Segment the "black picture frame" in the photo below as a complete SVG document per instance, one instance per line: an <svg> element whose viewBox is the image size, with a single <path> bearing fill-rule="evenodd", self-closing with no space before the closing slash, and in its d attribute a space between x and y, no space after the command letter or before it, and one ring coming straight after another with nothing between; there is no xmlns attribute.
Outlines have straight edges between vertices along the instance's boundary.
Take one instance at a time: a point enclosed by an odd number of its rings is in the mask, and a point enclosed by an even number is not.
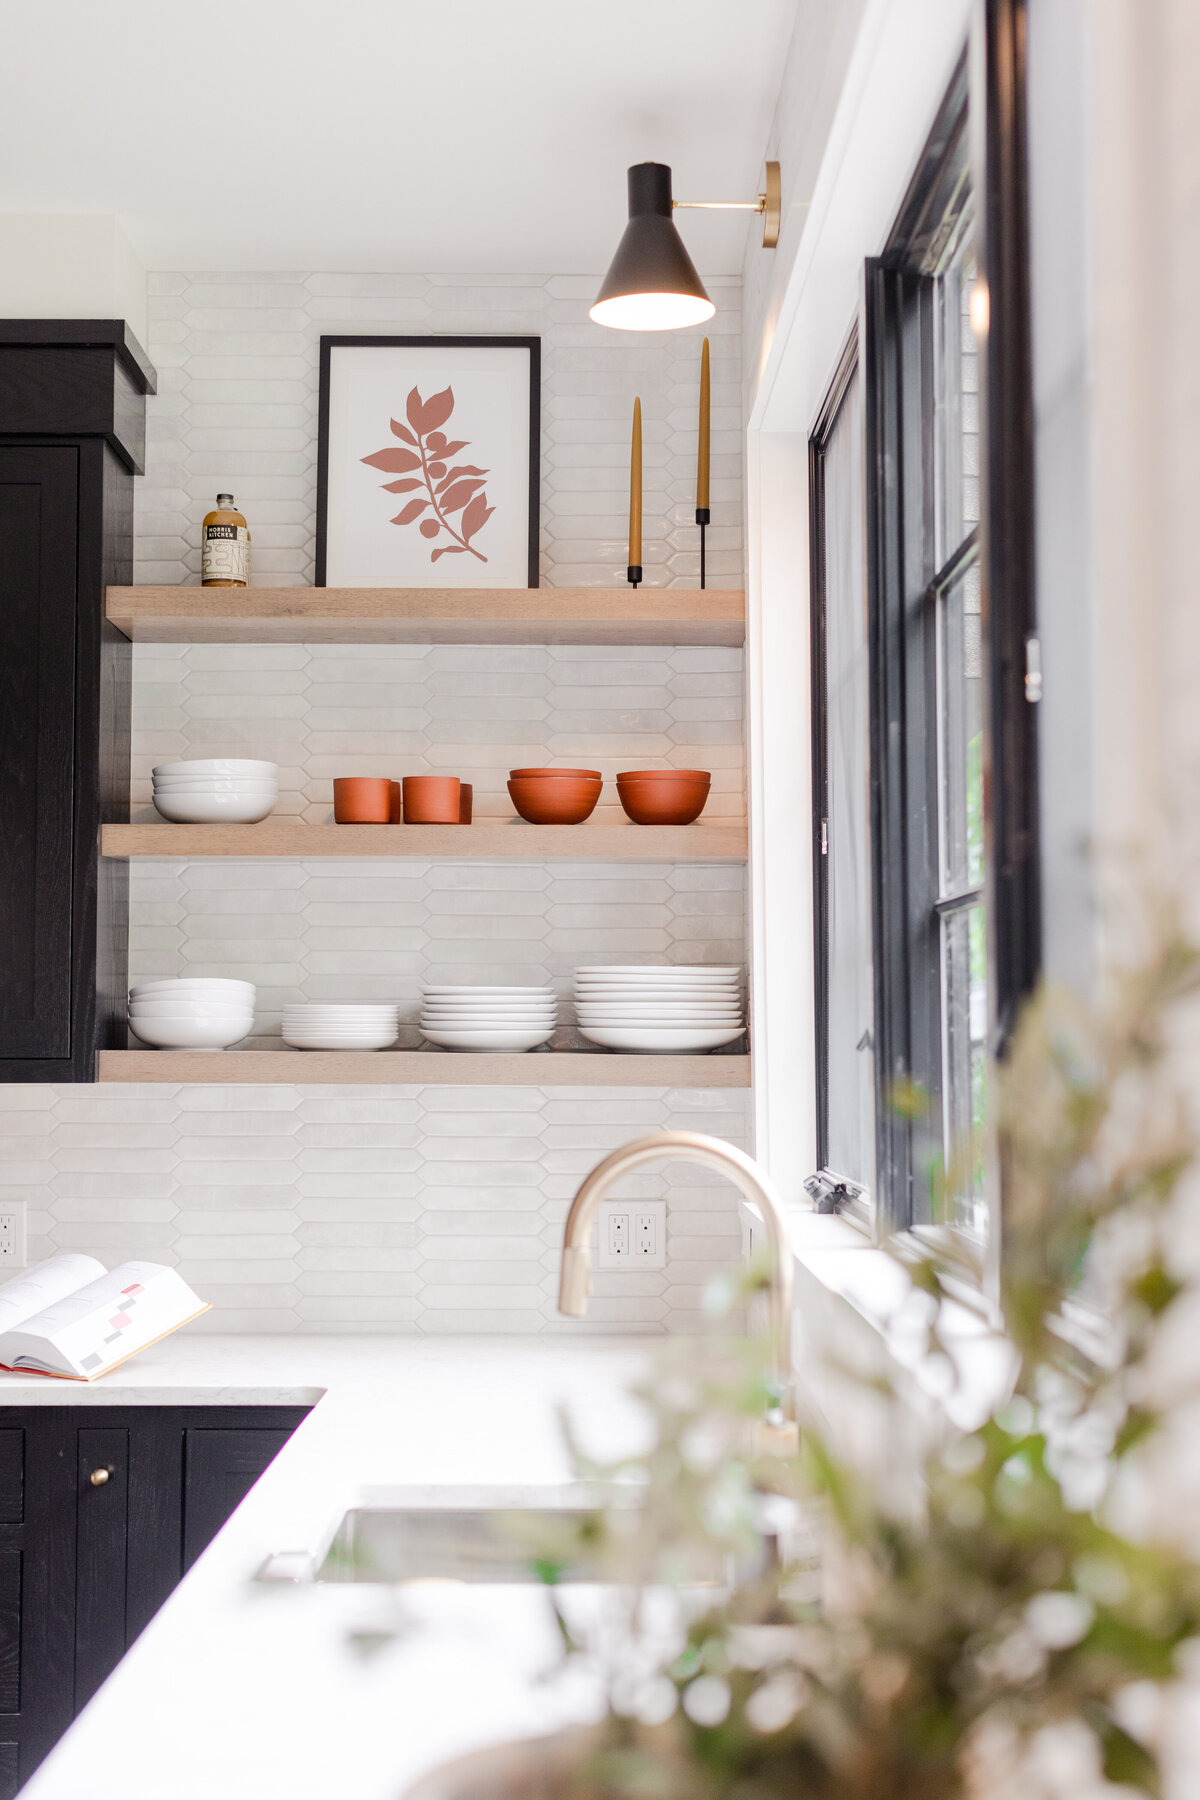
<svg viewBox="0 0 1200 1800"><path fill-rule="evenodd" d="M536 336L450 334L424 335L324 335L320 336L316 548L315 586L326 586L327 522L329 487L329 435L331 352L336 348L434 348L451 345L455 348L525 348L529 354L528 588L540 586L540 474L541 338Z"/></svg>

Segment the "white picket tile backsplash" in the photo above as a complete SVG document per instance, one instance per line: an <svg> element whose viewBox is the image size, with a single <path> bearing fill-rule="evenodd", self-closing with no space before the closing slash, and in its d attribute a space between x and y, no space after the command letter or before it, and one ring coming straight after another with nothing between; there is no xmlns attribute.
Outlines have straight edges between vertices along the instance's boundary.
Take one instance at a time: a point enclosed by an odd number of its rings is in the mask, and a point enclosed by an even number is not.
<svg viewBox="0 0 1200 1800"><path fill-rule="evenodd" d="M625 580L629 441L633 397L640 394L644 419L644 564L648 586L695 586L700 562L694 518L700 338L710 337L712 376L712 469L708 567L713 584L741 585L743 562L740 325L741 283L735 276L707 279L718 313L703 329L630 334L596 327L586 317L600 277L455 275L164 273L149 277L148 352L159 373L159 393L147 403L147 474L138 488L136 582L198 582L200 523L218 488L233 490L252 527L254 583L266 586L306 584L314 579L318 345L321 334L538 334L542 342L541 579L547 586L610 585Z"/></svg>
<svg viewBox="0 0 1200 1800"><path fill-rule="evenodd" d="M30 1259L69 1249L87 1252L106 1262L141 1255L173 1264L214 1308L195 1329L255 1332L575 1332L696 1330L702 1322L702 1285L741 1253L733 1191L689 1166L666 1162L629 1178L627 1192L667 1201L668 1263L664 1271L595 1275L587 1321L563 1321L556 1311L558 1257L567 1205L581 1177L608 1149L655 1128L696 1128L744 1145L748 1127L747 1094L725 1090L616 1089L580 1091L438 1087L177 1087L165 1084L103 1088L20 1086L0 1088L0 1194L27 1199Z"/></svg>

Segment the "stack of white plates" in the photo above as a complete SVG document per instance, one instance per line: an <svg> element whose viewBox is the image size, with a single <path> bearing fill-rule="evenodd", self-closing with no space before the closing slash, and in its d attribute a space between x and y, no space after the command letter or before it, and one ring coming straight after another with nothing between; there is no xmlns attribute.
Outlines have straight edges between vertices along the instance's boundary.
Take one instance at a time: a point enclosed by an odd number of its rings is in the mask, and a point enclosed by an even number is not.
<svg viewBox="0 0 1200 1800"><path fill-rule="evenodd" d="M167 819L176 822L255 822L268 817L278 798L278 766L271 762L248 759L208 759L169 763L153 768L153 798L156 809Z"/></svg>
<svg viewBox="0 0 1200 1800"><path fill-rule="evenodd" d="M282 1036L285 1043L299 1049L363 1051L383 1050L396 1042L399 1029L399 1010L396 1004L341 1004L298 1003L285 1006L282 1021Z"/></svg>
<svg viewBox="0 0 1200 1800"><path fill-rule="evenodd" d="M745 1024L741 993L741 970L736 966L637 965L578 968L575 977L575 1006L581 1034L595 1044L614 1050L648 1053L698 1052L717 1048L743 1035Z"/></svg>
<svg viewBox="0 0 1200 1800"><path fill-rule="evenodd" d="M482 1052L529 1051L548 1041L554 1032L557 1015L557 998L553 988L449 985L427 987L420 1022L421 1034L430 1042L455 1050Z"/></svg>
<svg viewBox="0 0 1200 1800"><path fill-rule="evenodd" d="M253 1026L256 991L254 984L233 979L165 978L139 983L129 990L129 1023L136 1036L148 1045L168 1049L220 1050L239 1042L249 1034Z"/></svg>

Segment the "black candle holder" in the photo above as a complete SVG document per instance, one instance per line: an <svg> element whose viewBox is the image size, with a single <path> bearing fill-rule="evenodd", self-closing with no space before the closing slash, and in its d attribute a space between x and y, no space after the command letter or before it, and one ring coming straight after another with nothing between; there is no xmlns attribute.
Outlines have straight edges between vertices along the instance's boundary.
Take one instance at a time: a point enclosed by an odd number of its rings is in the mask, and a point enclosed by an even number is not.
<svg viewBox="0 0 1200 1800"><path fill-rule="evenodd" d="M699 585L701 590L706 589L706 529L711 517L710 509L697 507L695 511L695 520L700 529L700 578Z"/></svg>
<svg viewBox="0 0 1200 1800"><path fill-rule="evenodd" d="M635 588L641 583L643 576L643 570L641 565L627 565L627 581Z"/></svg>

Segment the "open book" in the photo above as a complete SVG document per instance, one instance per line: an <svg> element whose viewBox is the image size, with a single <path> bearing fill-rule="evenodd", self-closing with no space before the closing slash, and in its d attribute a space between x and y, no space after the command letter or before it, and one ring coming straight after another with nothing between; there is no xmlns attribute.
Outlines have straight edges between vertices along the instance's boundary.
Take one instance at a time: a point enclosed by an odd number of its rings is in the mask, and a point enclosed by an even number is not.
<svg viewBox="0 0 1200 1800"><path fill-rule="evenodd" d="M209 1309L171 1267L145 1261L129 1261L107 1273L100 1262L85 1254L64 1253L43 1261L0 1286L0 1368L19 1373L36 1373L67 1379L92 1381Z"/></svg>

